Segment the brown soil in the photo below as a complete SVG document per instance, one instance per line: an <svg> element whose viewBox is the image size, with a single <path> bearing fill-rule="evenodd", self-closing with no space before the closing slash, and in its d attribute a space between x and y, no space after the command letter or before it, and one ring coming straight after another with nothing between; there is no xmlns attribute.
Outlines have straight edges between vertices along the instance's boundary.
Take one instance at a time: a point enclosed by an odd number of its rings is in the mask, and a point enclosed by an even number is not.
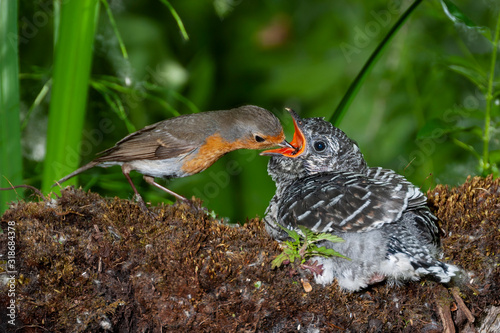
<svg viewBox="0 0 500 333"><path fill-rule="evenodd" d="M477 331L492 306L500 306L500 188L498 179L468 178L465 185L451 189L441 185L428 192L429 202L442 224L445 259L465 269L468 273L456 286L444 286L429 279L393 288L382 283L362 292L350 294L339 291L337 284L325 287L312 283L312 292L306 293L298 275L290 276L287 267L271 270L271 262L280 252L278 243L269 238L261 221L257 218L250 220L243 226L229 226L209 216L196 201L194 207L185 204L150 206L150 214L143 212L137 204L128 200L102 198L98 194L67 188L58 199L16 203L1 218L0 250L1 256L0 277L7 277L8 227L15 224L16 332L315 332L406 332ZM0 331L12 329L5 312L10 301L8 285L0 278Z"/></svg>

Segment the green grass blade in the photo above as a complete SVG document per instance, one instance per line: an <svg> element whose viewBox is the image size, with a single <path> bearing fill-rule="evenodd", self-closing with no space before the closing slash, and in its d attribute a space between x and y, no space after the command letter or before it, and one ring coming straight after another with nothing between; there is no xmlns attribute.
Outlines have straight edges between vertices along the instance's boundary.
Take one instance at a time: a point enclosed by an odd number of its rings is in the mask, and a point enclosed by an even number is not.
<svg viewBox="0 0 500 333"><path fill-rule="evenodd" d="M24 131L28 124L30 118L32 114L36 107L38 107L46 97L50 90L51 83L51 79L49 79L43 86L32 104L29 109L21 125L21 131Z"/></svg>
<svg viewBox="0 0 500 333"><path fill-rule="evenodd" d="M176 21L178 26L185 41L189 41L189 37L187 33L183 23L180 17L176 11L173 7L168 0L160 0L162 3L166 5L169 10Z"/></svg>
<svg viewBox="0 0 500 333"><path fill-rule="evenodd" d="M493 87L495 72L497 54L500 38L500 13L499 13L496 25L495 35L493 43L489 75L488 82L488 86L486 96L486 101L485 120L483 142L483 154L481 166L481 171L484 177L485 176L493 172L496 167L491 164L489 155L490 143L491 109L492 111L493 97Z"/></svg>
<svg viewBox="0 0 500 333"><path fill-rule="evenodd" d="M57 33L57 40L54 53L54 65L52 90L47 135L47 146L42 183L42 191L49 192L52 184L66 174L77 168L80 161L79 154L84 121L89 79L92 59L94 35L99 11L99 0L64 1L61 5L59 23ZM75 184L76 180L71 180L67 182Z"/></svg>
<svg viewBox="0 0 500 333"><path fill-rule="evenodd" d="M118 95L101 82L96 81L91 79L90 83L92 87L102 95L106 102L109 106L125 124L129 133L135 132L136 130L135 126L131 122L126 114L125 109L122 102Z"/></svg>
<svg viewBox="0 0 500 333"><path fill-rule="evenodd" d="M200 111L198 107L189 99L174 90L168 90L163 87L153 84L147 83L149 82L144 82L144 87L148 90L155 92L163 93L167 93L173 98L177 100L183 104L189 109L190 109L191 113L199 113ZM164 108L175 116L181 115L178 111L169 106L168 103L165 103ZM159 102L161 104L159 99L155 100L152 94L145 95L152 100Z"/></svg>
<svg viewBox="0 0 500 333"><path fill-rule="evenodd" d="M389 31L371 55L363 67L349 87L333 114L328 121L332 122L335 126L339 124L363 83L385 48L410 16L422 1L423 0L416 0L403 14Z"/></svg>
<svg viewBox="0 0 500 333"><path fill-rule="evenodd" d="M128 59L128 54L124 43L120 33L117 27L114 17L110 8L107 0L101 0L104 6L114 32L119 44L124 59Z"/></svg>
<svg viewBox="0 0 500 333"><path fill-rule="evenodd" d="M17 17L17 1L0 1L0 114L0 187L10 187L10 184L16 185L20 185L22 181L22 156L19 107L20 109L19 79ZM0 215L7 207L7 203L15 199L17 194L13 191L0 191Z"/></svg>

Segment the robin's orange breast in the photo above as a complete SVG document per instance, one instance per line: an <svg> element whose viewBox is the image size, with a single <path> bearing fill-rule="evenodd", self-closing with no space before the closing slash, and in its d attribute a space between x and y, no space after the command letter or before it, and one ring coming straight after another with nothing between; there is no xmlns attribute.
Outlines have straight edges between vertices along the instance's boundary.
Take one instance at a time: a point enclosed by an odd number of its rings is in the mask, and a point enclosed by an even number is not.
<svg viewBox="0 0 500 333"><path fill-rule="evenodd" d="M245 143L241 140L230 142L222 138L219 133L213 135L208 137L203 145L201 145L196 155L192 158L184 162L184 164L180 169L188 174L195 174L205 170L223 155L231 151L241 148L245 148Z"/></svg>

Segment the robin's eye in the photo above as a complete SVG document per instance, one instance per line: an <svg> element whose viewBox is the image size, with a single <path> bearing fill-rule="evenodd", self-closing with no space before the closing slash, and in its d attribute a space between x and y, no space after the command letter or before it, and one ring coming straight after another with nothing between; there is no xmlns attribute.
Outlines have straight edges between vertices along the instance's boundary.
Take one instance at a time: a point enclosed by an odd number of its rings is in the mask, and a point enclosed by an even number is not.
<svg viewBox="0 0 500 333"><path fill-rule="evenodd" d="M260 136L256 135L255 137L255 141L258 142L263 142L266 140Z"/></svg>
<svg viewBox="0 0 500 333"><path fill-rule="evenodd" d="M314 142L314 149L319 152L320 152L326 149L326 143L322 141L318 141Z"/></svg>

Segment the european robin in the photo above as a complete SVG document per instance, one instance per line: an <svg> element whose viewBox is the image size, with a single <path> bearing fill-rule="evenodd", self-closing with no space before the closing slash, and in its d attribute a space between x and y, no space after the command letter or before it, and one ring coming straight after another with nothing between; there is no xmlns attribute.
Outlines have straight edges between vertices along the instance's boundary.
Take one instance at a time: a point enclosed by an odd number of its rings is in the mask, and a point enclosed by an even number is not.
<svg viewBox="0 0 500 333"><path fill-rule="evenodd" d="M302 119L293 111L289 110L293 117L295 130L292 142L293 148L286 147L262 152L261 155L272 155L268 165L268 172L276 184L277 190L269 205L264 219L268 233L277 240L285 240L289 235L281 229L287 228L302 234L300 227L305 227L317 233L331 234L341 238L343 242L322 241L316 245L332 249L350 259L339 257L316 257L311 260L316 282L322 284L330 284L335 278L342 289L355 291L386 279L391 283L409 280L418 280L423 276L429 276L443 283L448 283L454 277L460 275L460 268L439 260L439 235L436 218L426 205L427 199L420 189L392 170L368 166L357 144L342 131L321 118L310 118Z"/></svg>
<svg viewBox="0 0 500 333"><path fill-rule="evenodd" d="M231 151L239 149L265 149L277 146L286 147L292 147L286 140L279 120L268 110L255 106L249 105L229 110L211 111L184 115L162 121L146 127L125 137L110 148L98 154L97 158L59 180L56 184L60 184L78 174L96 166L105 167L120 165L125 176L138 198L140 196L129 175L132 170L142 173L146 182L182 200L188 199L155 182L154 177L167 178L165 179L184 177L198 173L206 169L222 156Z"/></svg>

